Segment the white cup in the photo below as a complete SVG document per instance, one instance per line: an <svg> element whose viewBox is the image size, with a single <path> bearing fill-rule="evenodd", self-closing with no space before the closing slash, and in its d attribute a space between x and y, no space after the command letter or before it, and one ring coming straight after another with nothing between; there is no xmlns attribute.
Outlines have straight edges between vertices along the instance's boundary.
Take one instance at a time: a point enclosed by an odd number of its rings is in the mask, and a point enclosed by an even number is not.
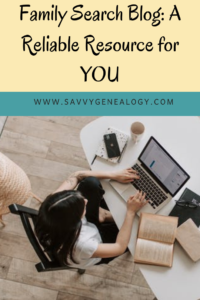
<svg viewBox="0 0 200 300"><path fill-rule="evenodd" d="M134 122L134 124L133 122L130 129L131 133L131 136L134 142L137 143L140 141L143 136L145 131L145 127L142 123L138 122Z"/></svg>

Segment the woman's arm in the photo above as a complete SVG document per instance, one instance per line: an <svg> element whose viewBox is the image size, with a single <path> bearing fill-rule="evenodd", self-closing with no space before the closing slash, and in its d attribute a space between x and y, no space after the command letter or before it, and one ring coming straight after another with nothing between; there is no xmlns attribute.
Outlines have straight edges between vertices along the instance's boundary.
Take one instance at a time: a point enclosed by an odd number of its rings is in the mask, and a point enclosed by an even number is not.
<svg viewBox="0 0 200 300"><path fill-rule="evenodd" d="M78 178L75 173L74 173L70 175L58 188L54 193L60 192L64 190L71 190L75 189L75 188L77 185L79 181Z"/></svg>
<svg viewBox="0 0 200 300"><path fill-rule="evenodd" d="M118 171L90 171L92 170L79 171L75 173L75 174L80 182L84 178L92 176L97 178L100 179L110 179L115 180L119 182L126 183L131 182L135 179L139 179L139 177L136 171L131 168L127 169Z"/></svg>
<svg viewBox="0 0 200 300"><path fill-rule="evenodd" d="M115 180L122 183L127 183L131 182L135 179L139 179L139 177L136 171L131 168L130 169L126 169L121 171L92 171L90 170L78 171L70 175L61 185L54 193L59 192L65 190L73 190L81 180L85 179L84 178L92 176L101 179L110 179Z"/></svg>
<svg viewBox="0 0 200 300"><path fill-rule="evenodd" d="M119 232L115 243L111 244L99 244L98 248L97 249L94 253L92 257L99 258L106 258L118 256L124 253L128 245L130 239L131 231L133 223L134 217L135 215L127 212L124 222Z"/></svg>
<svg viewBox="0 0 200 300"><path fill-rule="evenodd" d="M97 249L94 253L92 257L98 257L103 258L114 257L123 254L127 247L130 239L132 228L133 222L135 215L135 213L145 205L148 201L145 200L145 194L141 192L138 192L135 196L131 196L128 201L127 204L127 213L123 224L119 232L115 243L111 244L99 244L98 248Z"/></svg>

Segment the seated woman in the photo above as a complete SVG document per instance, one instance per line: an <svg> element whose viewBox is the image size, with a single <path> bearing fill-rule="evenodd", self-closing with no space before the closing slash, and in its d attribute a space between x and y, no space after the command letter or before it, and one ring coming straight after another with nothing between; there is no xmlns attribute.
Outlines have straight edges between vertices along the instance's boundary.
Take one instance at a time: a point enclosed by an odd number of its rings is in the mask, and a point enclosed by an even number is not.
<svg viewBox="0 0 200 300"><path fill-rule="evenodd" d="M129 183L140 178L133 169L128 169L123 171L113 172L79 171L73 174L56 190L54 194L50 194L41 205L35 228L36 235L46 251L50 251L57 256L61 264L76 268L85 269L95 264L107 263L116 257L122 254L126 251L130 238L134 217L137 211L146 204L145 195L142 191L130 197L127 202L127 212L122 226L119 231L103 198L104 191L100 183L99 179L112 179L122 183ZM77 191L73 189L78 185Z"/></svg>

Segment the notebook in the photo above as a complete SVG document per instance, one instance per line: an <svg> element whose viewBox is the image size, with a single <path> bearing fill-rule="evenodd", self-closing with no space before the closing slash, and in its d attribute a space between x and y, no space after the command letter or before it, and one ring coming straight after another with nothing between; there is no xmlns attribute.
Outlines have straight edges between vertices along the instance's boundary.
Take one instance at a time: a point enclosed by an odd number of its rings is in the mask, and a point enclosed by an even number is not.
<svg viewBox="0 0 200 300"><path fill-rule="evenodd" d="M109 158L108 158L106 149L104 141L102 136L102 141L101 141L96 153L97 156L108 161L109 161L113 163L118 163L120 160L121 156L124 151L125 148L128 142L129 137L128 134L125 133L119 130L112 127L109 127L104 134L106 134L115 133L117 138L118 143L121 155L119 157Z"/></svg>
<svg viewBox="0 0 200 300"><path fill-rule="evenodd" d="M173 260L173 254L174 244L176 233L178 221L178 217L172 217L145 213L141 213L140 218L138 233L134 258L134 261L138 263L148 264L171 267Z"/></svg>
<svg viewBox="0 0 200 300"><path fill-rule="evenodd" d="M178 201L181 200L185 200L186 202L195 204L198 206L195 208L191 208L187 206L188 207L182 207L176 204L172 210L169 215L172 216L176 216L179 218L178 225L179 226L189 219L191 218L198 228L200 225L200 196L195 193L189 189L187 188L186 188Z"/></svg>

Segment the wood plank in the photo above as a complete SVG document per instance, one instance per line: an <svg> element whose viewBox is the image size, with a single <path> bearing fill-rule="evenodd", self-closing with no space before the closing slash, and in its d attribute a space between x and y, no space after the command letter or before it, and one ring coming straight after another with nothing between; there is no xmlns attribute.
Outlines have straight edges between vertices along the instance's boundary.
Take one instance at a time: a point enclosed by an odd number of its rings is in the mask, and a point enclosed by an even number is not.
<svg viewBox="0 0 200 300"><path fill-rule="evenodd" d="M51 194L51 193L55 191L56 190L49 190L41 188L40 188L37 190L38 191L33 193L43 201L45 200L47 196ZM40 202L39 202L34 198L33 197L28 205L28 207L30 207L34 209L37 209L37 211L40 207Z"/></svg>
<svg viewBox="0 0 200 300"><path fill-rule="evenodd" d="M91 300L91 298L88 298L80 296L70 294L61 292L59 292L58 295L57 300Z"/></svg>
<svg viewBox="0 0 200 300"><path fill-rule="evenodd" d="M50 194L54 192L61 184L64 181L57 181L44 178L35 176L28 175L29 178L31 183L31 187L34 194L41 198L43 200ZM39 206L39 202L34 199L33 199L27 203L28 206L33 208L35 209L39 209L40 205Z"/></svg>
<svg viewBox="0 0 200 300"><path fill-rule="evenodd" d="M0 116L0 137L1 135L3 130L7 117L5 116Z"/></svg>
<svg viewBox="0 0 200 300"><path fill-rule="evenodd" d="M40 188L42 188L49 191L50 190L55 191L62 182L63 181L58 182L57 180L53 180L41 177L29 175L28 177L29 177L31 184L31 185L33 192L35 192Z"/></svg>
<svg viewBox="0 0 200 300"><path fill-rule="evenodd" d="M3 216L3 220L6 225L5 227L4 227L0 225L0 232L7 233L11 233L9 234L21 236L27 238L27 236L22 224L20 217L18 215L14 215L14 214L9 213ZM41 206L40 202L33 198L29 198L23 205L24 206L38 210L39 210L40 206ZM41 199L45 199L43 198L41 197Z"/></svg>
<svg viewBox="0 0 200 300"><path fill-rule="evenodd" d="M18 299L23 300L56 300L58 293L59 292L49 290L42 288L37 287L23 284L6 280L0 280L0 299L5 300L14 300Z"/></svg>
<svg viewBox="0 0 200 300"><path fill-rule="evenodd" d="M132 262L120 259L118 259L118 258L114 260L109 264L110 268L109 268L107 273L106 278L111 279L117 281L128 283L132 283L131 282L132 275L135 269L135 265L134 262Z"/></svg>
<svg viewBox="0 0 200 300"><path fill-rule="evenodd" d="M1 230L0 233L0 246L1 244L0 251L0 255L12 257L26 260L34 262L39 262L39 258L36 255L28 239L28 238L8 233Z"/></svg>
<svg viewBox="0 0 200 300"><path fill-rule="evenodd" d="M130 274L130 277L127 277L131 280L129 281L127 281L136 286L138 286L147 288L151 289L150 288L144 277L138 267L137 264L134 264L133 259L133 257L130 252L127 252L117 258L118 262L122 259L122 263L120 263L120 266L126 265L127 263L131 265L129 267L130 269L132 265L133 271L132 269L132 274L128 273ZM123 279L124 269L123 267L121 273L119 271L119 276L117 279L117 274L118 272L116 270L116 275L114 272L114 276L116 276L116 280L120 280L124 282L126 282L127 274L126 273ZM113 278L114 280L114 277Z"/></svg>
<svg viewBox="0 0 200 300"><path fill-rule="evenodd" d="M31 136L42 139L46 139L52 141L58 142L78 147L81 147L80 139L79 138L79 134L80 130L76 128L55 123L48 122L41 120L29 117L9 117L6 123L5 128L7 130Z"/></svg>
<svg viewBox="0 0 200 300"><path fill-rule="evenodd" d="M12 258L10 257L0 255L0 277L1 279L6 278L8 271L9 268L12 260Z"/></svg>
<svg viewBox="0 0 200 300"><path fill-rule="evenodd" d="M124 260L128 261L133 262L133 257L131 253L129 252L125 252L125 253L118 257L118 259Z"/></svg>
<svg viewBox="0 0 200 300"><path fill-rule="evenodd" d="M70 174L76 171L81 169L81 168L74 166L58 162L56 162L49 160L41 158L19 153L15 153L2 150L2 152L17 164L29 175L40 177L60 182L65 180Z"/></svg>
<svg viewBox="0 0 200 300"><path fill-rule="evenodd" d="M49 147L51 142L45 139L41 139L33 137L23 134L13 132L6 130L4 130L0 141L0 149L8 150L12 149L13 151L14 152L27 154L31 155L45 158Z"/></svg>
<svg viewBox="0 0 200 300"><path fill-rule="evenodd" d="M137 287L133 285L102 278L93 276L86 273L84 275L80 275L76 272L68 271L69 270L41 273L36 273L33 263L27 261L23 261L18 259L13 259L11 263L7 277L7 279L27 284L33 284L37 286L53 289L64 292L98 300L107 299L111 299L120 300L123 298L127 300L133 300L131 299L139 300L141 299L152 300L153 298L152 292L147 288Z"/></svg>
<svg viewBox="0 0 200 300"><path fill-rule="evenodd" d="M93 275L94 276L98 276L104 278L111 279L117 281L126 283L130 283L132 278L135 267L134 263L129 261L123 260L120 258L116 258L107 265L103 264L102 265L94 266L87 270L87 274Z"/></svg>
<svg viewBox="0 0 200 300"><path fill-rule="evenodd" d="M3 216L3 220L6 225L5 227L1 227L0 225L0 232L3 232L4 234L9 233L13 235L21 236L22 237L26 237L26 234L22 224L21 221L20 217L16 215L10 213L8 214ZM28 207L30 206L26 205L24 206L28 206ZM1 239L0 241L1 243Z"/></svg>
<svg viewBox="0 0 200 300"><path fill-rule="evenodd" d="M143 276L141 272L137 272L139 273L137 274L134 273L131 280L131 284L132 284L136 286L144 287L145 288L149 288L150 290L150 288L148 284Z"/></svg>
<svg viewBox="0 0 200 300"><path fill-rule="evenodd" d="M135 265L135 268L131 279L131 283L134 285L147 288L150 288L144 277L139 269L137 265Z"/></svg>
<svg viewBox="0 0 200 300"><path fill-rule="evenodd" d="M6 233L10 233L10 234L19 236L27 238L27 236L21 221L20 217L17 215L15 215L10 213L3 216L3 220L6 225L5 227L4 227L0 225L0 232ZM39 210L40 206L41 206L40 202L33 198L29 198L24 204L24 206L38 210ZM41 199L45 199L45 197L41 197ZM45 193L47 192L45 189ZM40 192L39 195L40 197ZM38 194L37 195L38 197Z"/></svg>
<svg viewBox="0 0 200 300"><path fill-rule="evenodd" d="M71 164L73 160L73 165L76 166L83 168L89 168L89 166L82 148L72 146L68 145L63 145L65 144L55 142L51 142L46 158L50 160L51 160L68 164Z"/></svg>
<svg viewBox="0 0 200 300"><path fill-rule="evenodd" d="M92 266L91 268L87 269L86 273L93 276L97 276L102 278L106 278L107 273L110 267L108 264L101 264L103 265Z"/></svg>
<svg viewBox="0 0 200 300"><path fill-rule="evenodd" d="M74 117L66 116L35 116L32 118L34 118L48 122L61 124L64 125L73 127L81 129L86 125L94 120L98 118L99 117L91 116L72 116Z"/></svg>

